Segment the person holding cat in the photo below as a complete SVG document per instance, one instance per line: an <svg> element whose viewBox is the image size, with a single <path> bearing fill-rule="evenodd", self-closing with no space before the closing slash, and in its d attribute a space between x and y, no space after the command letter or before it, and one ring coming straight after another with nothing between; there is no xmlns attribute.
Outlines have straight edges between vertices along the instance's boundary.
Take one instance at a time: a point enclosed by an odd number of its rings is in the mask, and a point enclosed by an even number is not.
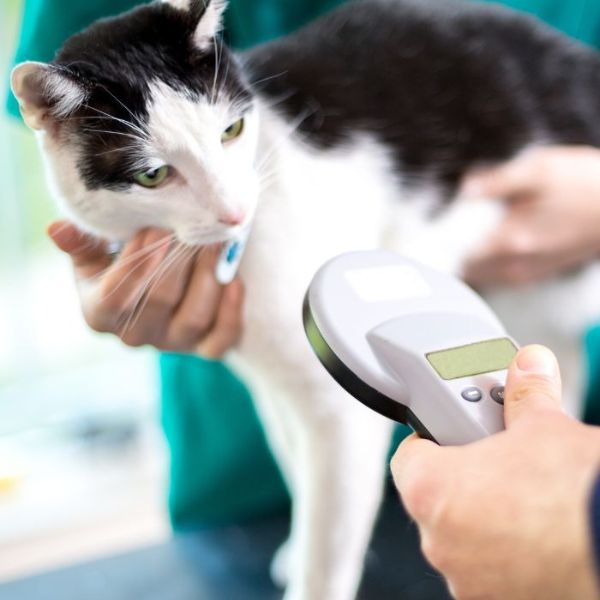
<svg viewBox="0 0 600 600"><path fill-rule="evenodd" d="M172 352L199 352L211 358L217 357L234 342L241 327L239 312L243 297L241 287L238 282L223 290L212 282L208 276L212 271L211 255L207 255L200 260L191 257L181 261L173 271L169 284L162 289L158 286L148 299L148 314L153 318L145 322L140 320L138 329L127 334L125 341L133 346L147 343ZM117 332L112 316L116 310L127 306L128 294L132 292L137 282L132 280L132 289L124 289L120 297L113 297L108 293L113 289L116 281L122 278L124 263L117 259L97 287L89 286L90 275L110 265L110 259L104 249L99 248L97 252L85 251L86 241L77 230L65 224L63 228L52 226L49 231L57 245L72 255L79 282L85 315L91 326L98 330ZM140 232L128 245L123 252L124 257L130 256L138 248L154 243L159 244L166 233L153 230ZM209 410L202 417L210 420ZM199 314L195 307L199 305L203 306ZM180 357L174 356L180 365ZM209 409L214 412L214 405ZM224 393L220 388L219 395Z"/></svg>

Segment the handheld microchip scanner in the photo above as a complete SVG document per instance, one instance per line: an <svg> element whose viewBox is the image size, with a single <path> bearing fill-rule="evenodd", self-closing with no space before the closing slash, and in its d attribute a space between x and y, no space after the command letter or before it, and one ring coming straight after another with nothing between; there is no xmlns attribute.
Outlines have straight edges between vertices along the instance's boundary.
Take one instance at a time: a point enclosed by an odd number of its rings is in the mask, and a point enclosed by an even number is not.
<svg viewBox="0 0 600 600"><path fill-rule="evenodd" d="M503 429L503 395L507 369L517 350L516 344L506 333L500 321L481 297L457 278L387 251L364 251L345 254L328 261L314 276L305 297L303 315L307 336L320 361L339 384L368 407L391 419L408 424L421 435L444 445L458 445L475 441Z"/></svg>

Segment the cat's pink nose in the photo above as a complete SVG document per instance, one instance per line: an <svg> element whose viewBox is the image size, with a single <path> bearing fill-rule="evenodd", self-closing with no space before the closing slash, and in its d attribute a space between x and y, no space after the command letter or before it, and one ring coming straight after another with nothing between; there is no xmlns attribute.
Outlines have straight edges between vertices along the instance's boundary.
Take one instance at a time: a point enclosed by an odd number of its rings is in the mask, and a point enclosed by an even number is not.
<svg viewBox="0 0 600 600"><path fill-rule="evenodd" d="M245 219L245 213L242 211L231 211L223 215L218 219L220 223L230 226L236 226L241 224Z"/></svg>

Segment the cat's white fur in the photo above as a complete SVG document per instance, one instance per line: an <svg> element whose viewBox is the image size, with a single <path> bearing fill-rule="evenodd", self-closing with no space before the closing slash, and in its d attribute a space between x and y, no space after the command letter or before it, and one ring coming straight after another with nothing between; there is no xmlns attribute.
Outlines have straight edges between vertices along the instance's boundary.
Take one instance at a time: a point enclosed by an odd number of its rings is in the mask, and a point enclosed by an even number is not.
<svg viewBox="0 0 600 600"><path fill-rule="evenodd" d="M237 141L222 146L221 133L239 116L228 98L214 97L197 103L162 84L154 82L146 145L156 164L171 164L178 174L163 187L153 190L137 188L124 192L86 190L77 172L73 149L60 145L48 127L37 132L55 194L79 226L111 239L126 239L137 229L151 225L171 228L183 242L201 244L223 241L238 230L219 224L223 214L243 210L254 223L240 272L246 286L244 333L238 349L229 359L250 386L272 448L292 494L294 504L290 543L276 561L276 577L289 580L285 600L349 600L355 596L385 477L392 424L348 396L324 371L307 344L301 322L301 301L312 274L326 259L345 251L385 246L451 272L458 272L466 254L489 235L501 218L501 204L492 202L458 202L432 219L429 210L437 200L437 190L426 183L411 193L394 174L396 168L386 148L368 136L358 136L342 148L320 152L304 142L271 108L257 104L247 117L245 131ZM511 291L501 290L487 297L511 332L519 341L545 343L554 349L562 365L572 413L577 411L582 365L579 346L583 328L597 316L593 301L600 289L600 277L595 266L571 277Z"/></svg>

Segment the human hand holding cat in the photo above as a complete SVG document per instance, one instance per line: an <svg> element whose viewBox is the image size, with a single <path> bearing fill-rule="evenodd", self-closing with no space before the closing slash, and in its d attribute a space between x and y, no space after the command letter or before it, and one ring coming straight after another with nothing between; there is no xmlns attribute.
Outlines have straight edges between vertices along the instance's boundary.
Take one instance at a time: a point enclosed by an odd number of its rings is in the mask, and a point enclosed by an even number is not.
<svg viewBox="0 0 600 600"><path fill-rule="evenodd" d="M469 175L462 185L462 195L480 198L497 198L506 200L507 209L506 216L492 238L472 256L465 266L465 279L471 284L479 287L496 284L520 284L544 279L580 266L598 257L600 250L600 150L591 147L555 146L537 148L523 154L502 166Z"/></svg>
<svg viewBox="0 0 600 600"><path fill-rule="evenodd" d="M71 223L64 221L50 224L48 233L56 245L71 257L85 319L89 326L96 331L113 333L130 346L151 345L161 350L196 353L207 358L220 358L237 340L241 330L241 309L243 301L243 287L239 278L224 288L214 279L214 266L218 253L216 248L207 248L195 253L168 254L171 236L168 232L152 229L141 231L128 242L114 262L107 250L106 244L80 231Z"/></svg>
<svg viewBox="0 0 600 600"><path fill-rule="evenodd" d="M457 447L440 447L429 441L412 436L402 443L392 461L392 472L406 508L419 525L423 551L430 562L446 577L451 591L458 600L482 599L489 600L592 600L600 597L592 561L588 503L591 489L600 468L600 428L586 426L567 416L560 408L561 392L560 374L554 356L542 346L530 346L521 350L509 370L505 395L505 432L467 446Z"/></svg>

